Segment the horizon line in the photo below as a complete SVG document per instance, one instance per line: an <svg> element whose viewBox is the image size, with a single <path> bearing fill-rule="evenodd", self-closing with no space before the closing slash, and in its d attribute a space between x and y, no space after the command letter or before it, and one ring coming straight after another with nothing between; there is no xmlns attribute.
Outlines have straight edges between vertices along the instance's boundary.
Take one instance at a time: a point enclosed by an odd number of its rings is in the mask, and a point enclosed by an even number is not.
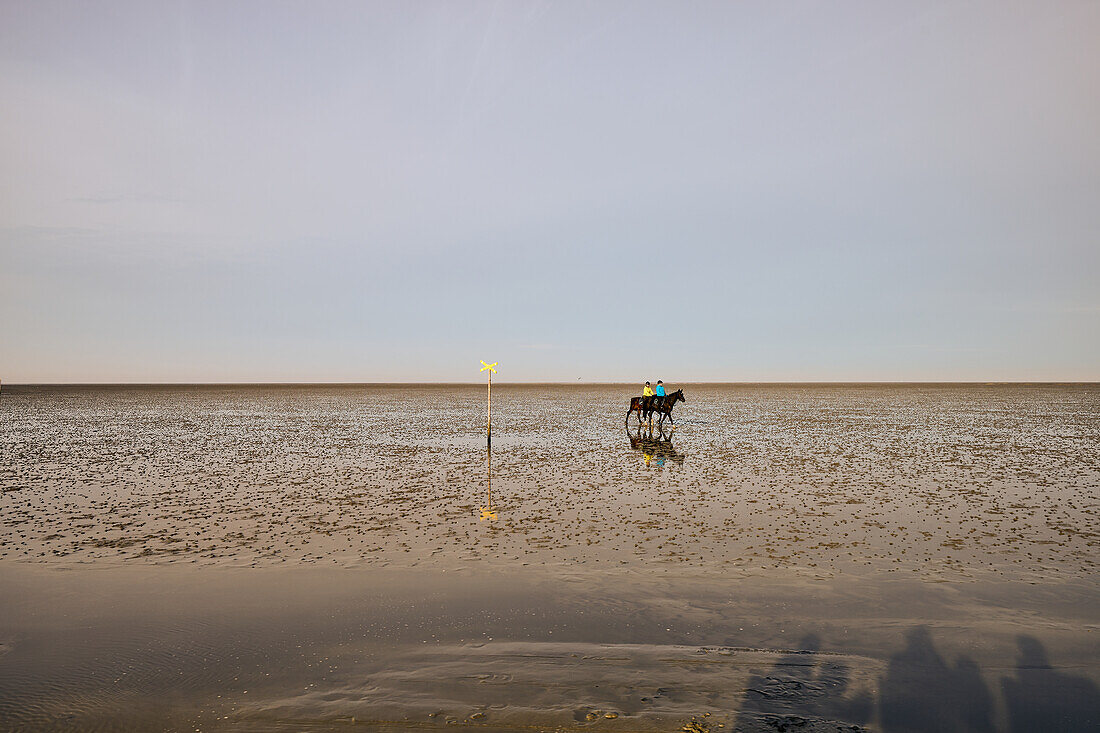
<svg viewBox="0 0 1100 733"><path fill-rule="evenodd" d="M14 387L187 387L308 386L483 386L485 381L380 381L376 382L344 381L267 381L245 382L240 381L182 382L11 382L4 385L0 379L0 385ZM1074 380L1041 379L1037 380L778 380L752 380L726 381L704 380L675 382L680 385L1100 385L1100 380ZM530 381L497 381L498 386L519 386L542 385L630 386L645 383L632 381L588 381L534 380Z"/></svg>

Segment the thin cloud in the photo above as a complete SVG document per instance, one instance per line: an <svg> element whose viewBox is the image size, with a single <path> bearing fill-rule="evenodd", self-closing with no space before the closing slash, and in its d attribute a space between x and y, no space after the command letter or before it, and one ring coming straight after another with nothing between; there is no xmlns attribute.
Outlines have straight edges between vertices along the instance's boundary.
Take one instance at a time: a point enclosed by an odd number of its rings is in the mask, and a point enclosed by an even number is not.
<svg viewBox="0 0 1100 733"><path fill-rule="evenodd" d="M184 199L175 197L135 194L133 195L101 196L75 197L63 199L67 202L98 205L103 204L134 203L177 204L186 203Z"/></svg>

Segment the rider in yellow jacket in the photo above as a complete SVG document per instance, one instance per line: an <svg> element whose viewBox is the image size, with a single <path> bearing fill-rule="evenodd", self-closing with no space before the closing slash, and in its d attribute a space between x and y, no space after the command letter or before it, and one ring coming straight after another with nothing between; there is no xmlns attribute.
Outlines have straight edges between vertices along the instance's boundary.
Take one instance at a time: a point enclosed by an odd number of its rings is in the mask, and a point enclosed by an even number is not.
<svg viewBox="0 0 1100 733"><path fill-rule="evenodd" d="M642 406L643 410L648 410L652 401L654 393L649 381L646 381L642 393Z"/></svg>

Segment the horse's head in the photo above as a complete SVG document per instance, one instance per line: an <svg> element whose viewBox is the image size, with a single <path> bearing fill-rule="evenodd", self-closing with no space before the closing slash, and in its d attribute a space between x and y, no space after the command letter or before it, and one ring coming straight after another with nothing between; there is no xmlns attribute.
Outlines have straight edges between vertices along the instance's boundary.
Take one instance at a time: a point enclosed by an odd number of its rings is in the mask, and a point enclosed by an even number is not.
<svg viewBox="0 0 1100 733"><path fill-rule="evenodd" d="M686 402L682 388L674 394L675 401Z"/></svg>

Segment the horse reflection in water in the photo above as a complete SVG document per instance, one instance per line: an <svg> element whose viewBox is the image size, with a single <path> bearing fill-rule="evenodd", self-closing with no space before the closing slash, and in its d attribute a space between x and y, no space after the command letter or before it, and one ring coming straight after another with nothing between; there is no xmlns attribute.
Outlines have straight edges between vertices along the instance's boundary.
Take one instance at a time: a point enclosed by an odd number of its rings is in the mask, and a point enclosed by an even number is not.
<svg viewBox="0 0 1100 733"><path fill-rule="evenodd" d="M672 428L667 431L660 426L656 431L652 427L646 428L639 426L636 432L632 435L628 429L627 433L631 449L641 452L646 468L653 466L660 469L670 462L681 468L686 454L677 451L672 444Z"/></svg>

